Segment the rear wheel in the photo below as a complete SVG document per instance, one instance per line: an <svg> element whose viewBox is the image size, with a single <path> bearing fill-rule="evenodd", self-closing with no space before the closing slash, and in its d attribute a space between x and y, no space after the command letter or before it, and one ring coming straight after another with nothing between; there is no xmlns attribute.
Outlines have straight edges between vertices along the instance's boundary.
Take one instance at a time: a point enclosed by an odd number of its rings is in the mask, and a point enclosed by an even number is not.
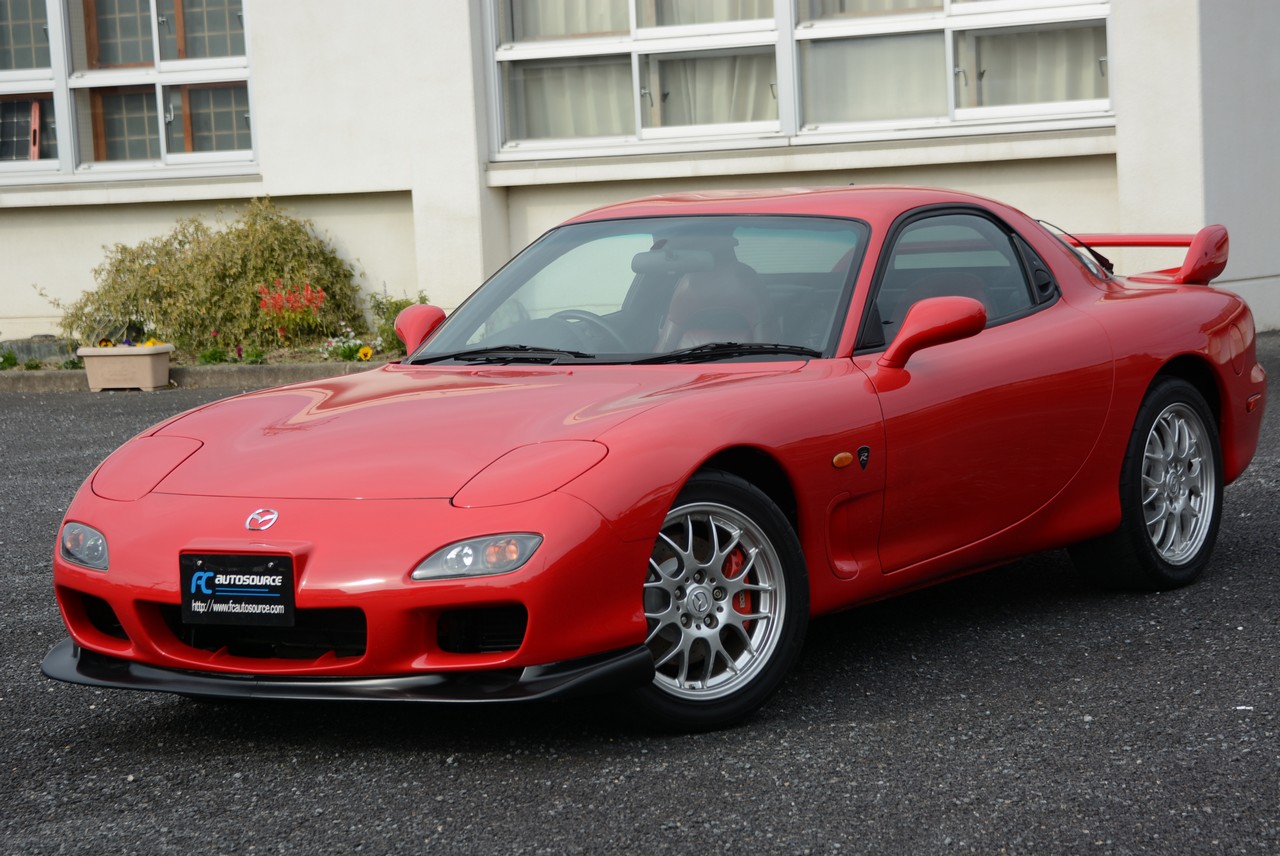
<svg viewBox="0 0 1280 856"><path fill-rule="evenodd" d="M695 475L682 491L664 521L652 552L642 595L648 631L646 642L655 660L654 682L634 695L640 714L653 725L684 730L703 730L727 725L755 711L779 685L800 651L808 619L808 592L802 553L793 529L778 507L760 490L730 473L711 471Z"/></svg>
<svg viewBox="0 0 1280 856"><path fill-rule="evenodd" d="M1072 559L1084 575L1101 584L1120 588L1168 589L1192 583L1209 563L1220 523L1223 485L1220 443L1213 414L1196 388L1180 378L1160 378L1152 385L1139 411L1123 463L1120 487L1122 524L1115 533L1071 548Z"/></svg>

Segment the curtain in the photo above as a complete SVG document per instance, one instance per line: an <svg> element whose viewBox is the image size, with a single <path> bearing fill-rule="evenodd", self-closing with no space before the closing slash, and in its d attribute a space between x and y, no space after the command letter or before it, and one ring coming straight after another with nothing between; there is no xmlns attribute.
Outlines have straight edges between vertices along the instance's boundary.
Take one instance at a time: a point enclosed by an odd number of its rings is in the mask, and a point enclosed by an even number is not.
<svg viewBox="0 0 1280 856"><path fill-rule="evenodd" d="M646 58L644 78L652 82L656 64L658 86L642 105L646 126L679 126L777 120L777 104L773 89L775 79L775 57L771 51L764 53L738 54L712 54L690 57L668 58L657 55Z"/></svg>
<svg viewBox="0 0 1280 856"><path fill-rule="evenodd" d="M813 40L800 43L800 71L802 123L808 125L947 116L945 45L942 33L919 33L851 39Z"/></svg>
<svg viewBox="0 0 1280 856"><path fill-rule="evenodd" d="M801 0L799 17L801 21L842 17L893 14L925 10L938 10L942 8L942 0Z"/></svg>
<svg viewBox="0 0 1280 856"><path fill-rule="evenodd" d="M639 26L667 26L701 24L763 19L772 19L774 15L773 0L639 0Z"/></svg>
<svg viewBox="0 0 1280 856"><path fill-rule="evenodd" d="M963 34L957 39L957 57L966 74L957 78L958 106L997 106L1108 98L1108 88L1104 64L1099 61L1107 54L1105 26L1090 26L1029 31L985 33L979 30Z"/></svg>
<svg viewBox="0 0 1280 856"><path fill-rule="evenodd" d="M509 139L534 139L629 135L634 133L631 67L629 57L563 61L556 63L507 63L505 70L507 77L507 127Z"/></svg>
<svg viewBox="0 0 1280 856"><path fill-rule="evenodd" d="M511 37L515 41L568 38L616 34L626 34L630 32L629 0L506 0L506 10L509 16Z"/></svg>

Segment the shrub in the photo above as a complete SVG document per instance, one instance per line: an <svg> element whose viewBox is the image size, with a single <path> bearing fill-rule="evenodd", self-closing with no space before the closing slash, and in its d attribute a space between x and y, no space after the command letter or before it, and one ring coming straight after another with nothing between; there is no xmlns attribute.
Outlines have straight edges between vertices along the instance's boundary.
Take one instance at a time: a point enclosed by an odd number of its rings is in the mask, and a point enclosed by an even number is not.
<svg viewBox="0 0 1280 856"><path fill-rule="evenodd" d="M16 367L18 363L16 353L10 349L0 352L0 370L8 370Z"/></svg>
<svg viewBox="0 0 1280 856"><path fill-rule="evenodd" d="M32 357L25 360L23 364L24 370L31 371L39 370L43 368L43 365L40 359Z"/></svg>
<svg viewBox="0 0 1280 856"><path fill-rule="evenodd" d="M105 261L93 271L98 287L64 309L63 330L80 341L96 341L101 337L139 339L151 334L193 354L207 348L212 336L219 342L251 344L265 349L289 340L314 340L347 327L363 330L366 326L354 272L325 239L316 234L312 222L285 214L268 199L251 200L236 220L213 228L197 217L181 219L170 233L130 246L118 244L108 249ZM302 305L292 296L307 295Z"/></svg>

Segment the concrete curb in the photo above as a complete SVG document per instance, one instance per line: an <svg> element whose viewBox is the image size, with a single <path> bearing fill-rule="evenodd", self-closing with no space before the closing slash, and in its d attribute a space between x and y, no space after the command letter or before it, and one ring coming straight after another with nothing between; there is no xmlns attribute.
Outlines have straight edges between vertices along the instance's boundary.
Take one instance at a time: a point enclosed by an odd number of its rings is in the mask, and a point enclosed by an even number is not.
<svg viewBox="0 0 1280 856"><path fill-rule="evenodd" d="M384 366L386 362L331 362L325 363L247 365L170 366L170 387L240 390L253 390L367 371ZM29 371L15 369L0 372L0 392L25 393L89 392L85 370L45 370Z"/></svg>

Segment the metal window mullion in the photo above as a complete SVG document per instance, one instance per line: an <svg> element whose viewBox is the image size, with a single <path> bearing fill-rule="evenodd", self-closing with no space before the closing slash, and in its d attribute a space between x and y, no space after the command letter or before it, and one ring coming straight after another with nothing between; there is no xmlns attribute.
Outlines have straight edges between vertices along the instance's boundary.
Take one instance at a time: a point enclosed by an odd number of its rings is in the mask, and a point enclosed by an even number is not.
<svg viewBox="0 0 1280 856"><path fill-rule="evenodd" d="M956 121L957 100L957 61L955 47L955 30L949 26L943 29L945 63L944 67L946 72L948 121L952 122Z"/></svg>
<svg viewBox="0 0 1280 856"><path fill-rule="evenodd" d="M491 159L496 158L501 151L507 135L503 106L507 97L503 90L501 67L496 58L498 46L501 36L499 29L499 18L501 14L496 5L503 0L490 0L480 4L483 30L482 37L482 44L484 55L488 59L486 66L487 87L490 94L486 108L488 115L488 133Z"/></svg>
<svg viewBox="0 0 1280 856"><path fill-rule="evenodd" d="M797 43L795 36L796 20L794 3L789 0L775 0L775 30L776 34L775 57L775 82L780 134L789 138L796 136L800 125L800 104Z"/></svg>
<svg viewBox="0 0 1280 856"><path fill-rule="evenodd" d="M150 36L153 52L153 63L158 70L162 57L159 33L159 17L158 0L148 0L150 12Z"/></svg>
<svg viewBox="0 0 1280 856"><path fill-rule="evenodd" d="M630 54L631 64L633 107L633 134L638 139L642 139L644 135L644 124L645 98L641 93L645 88L645 83L641 78L641 56L635 49Z"/></svg>
<svg viewBox="0 0 1280 856"><path fill-rule="evenodd" d="M58 150L58 171L67 175L74 173L77 165L78 136L73 97L68 82L71 68L69 26L64 3L50 0L46 4L46 17L48 28L51 71L53 80L54 124L56 130Z"/></svg>

